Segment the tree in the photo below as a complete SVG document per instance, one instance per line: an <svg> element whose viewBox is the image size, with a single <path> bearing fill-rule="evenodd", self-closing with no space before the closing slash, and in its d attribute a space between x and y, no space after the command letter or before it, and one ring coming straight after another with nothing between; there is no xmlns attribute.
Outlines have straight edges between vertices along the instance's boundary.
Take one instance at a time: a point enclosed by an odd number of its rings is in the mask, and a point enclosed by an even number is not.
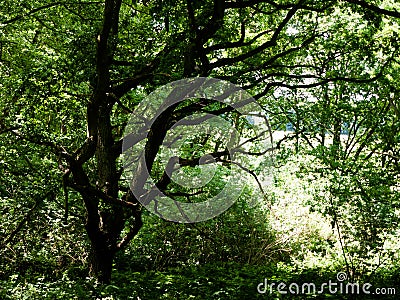
<svg viewBox="0 0 400 300"><path fill-rule="evenodd" d="M252 92L266 110L277 105L269 99L290 96L290 91L328 86L332 83L350 83L356 86L376 81L395 63L398 38L393 32L392 43L380 46L380 40L374 41L374 32L378 32L382 18L398 25L398 15L394 2L384 9L365 1L226 1L222 0L204 1L139 1L132 3L117 0L43 3L25 0L18 9L8 0L3 5L4 14L0 31L2 50L1 60L2 82L4 89L0 132L17 145L25 145L38 157L52 157L49 169L45 174L59 174L62 178L55 189L57 194L65 197L65 221L68 221L69 197L72 191L78 192L83 201L86 212L85 226L90 242L90 270L103 282L110 282L113 256L126 246L141 228L141 205L121 179L121 155L123 131L130 113L147 93L168 82L186 77L207 76L228 80ZM217 105L203 98L181 106L177 105L160 115L156 135L146 140L146 162L150 171L156 170L155 160L163 139L170 128L180 119L195 112L208 111L235 120L234 109ZM335 28L329 22L337 22L342 18L349 18L355 13L359 14L358 23L361 27ZM292 106L297 109L299 104L284 103L283 113ZM34 169L43 168L44 162L38 161ZM381 51L382 55L378 62L373 60ZM337 69L328 68L336 63ZM275 90L281 88L280 96ZM361 22L365 17L367 24Z"/></svg>

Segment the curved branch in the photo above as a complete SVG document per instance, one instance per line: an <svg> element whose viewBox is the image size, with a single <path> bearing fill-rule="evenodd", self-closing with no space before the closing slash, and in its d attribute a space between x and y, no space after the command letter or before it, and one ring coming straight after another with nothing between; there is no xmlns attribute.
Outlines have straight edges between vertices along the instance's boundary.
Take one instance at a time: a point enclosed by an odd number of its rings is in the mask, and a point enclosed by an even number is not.
<svg viewBox="0 0 400 300"><path fill-rule="evenodd" d="M241 61L243 61L255 55L260 53L266 49L270 47L276 46L277 41L280 34L284 28L294 16L299 9L300 5L304 0L302 0L296 5L292 7L289 11L286 16L279 25L272 36L268 41L257 47L247 52L242 54L235 57L227 58L223 58L211 64L210 65L210 69L221 67L227 65L231 65Z"/></svg>
<svg viewBox="0 0 400 300"><path fill-rule="evenodd" d="M384 9L383 9L375 5L373 5L362 0L344 0L349 3L354 4L372 11L379 14L393 17L398 18L400 18L400 14L398 11L394 10L395 11Z"/></svg>

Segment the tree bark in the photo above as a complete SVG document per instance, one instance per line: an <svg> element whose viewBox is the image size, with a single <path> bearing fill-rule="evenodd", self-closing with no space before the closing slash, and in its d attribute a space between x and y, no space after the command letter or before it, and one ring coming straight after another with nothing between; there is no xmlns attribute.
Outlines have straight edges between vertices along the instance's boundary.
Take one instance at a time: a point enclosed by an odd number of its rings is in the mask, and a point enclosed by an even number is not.
<svg viewBox="0 0 400 300"><path fill-rule="evenodd" d="M99 193L94 196L92 192L84 198L87 211L87 221L86 228L91 244L88 260L90 274L96 277L102 284L111 282L112 264L116 252L119 239L128 215L119 204L107 202L99 209L99 201L106 199L118 199L119 186L118 182L119 178L116 163L117 158L114 153L113 147L115 143L111 128L111 113L115 100L110 94L110 68L118 34L119 14L122 0L106 0L105 4L102 27L97 39L96 66L97 80L93 96L88 105L87 119L88 131L88 138L94 141L95 147L94 155L97 164L96 189ZM86 181L85 186L91 184Z"/></svg>
<svg viewBox="0 0 400 300"><path fill-rule="evenodd" d="M97 239L91 239L91 246L89 255L88 259L89 265L89 271L90 275L96 277L100 282L104 284L108 284L111 282L112 266L113 260L115 255L115 251L109 248L111 247L101 238Z"/></svg>

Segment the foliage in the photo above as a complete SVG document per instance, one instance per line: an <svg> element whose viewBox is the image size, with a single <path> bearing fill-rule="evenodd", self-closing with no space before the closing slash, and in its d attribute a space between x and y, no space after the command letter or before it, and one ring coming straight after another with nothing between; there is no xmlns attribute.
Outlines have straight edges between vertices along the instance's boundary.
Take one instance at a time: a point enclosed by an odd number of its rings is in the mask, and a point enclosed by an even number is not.
<svg viewBox="0 0 400 300"><path fill-rule="evenodd" d="M398 286L400 184L399 59L400 5L394 0L374 1L361 0L297 1L220 0L188 1L153 0L145 1L49 1L23 0L16 2L5 0L1 4L0 30L0 277L3 287L0 298L153 298L212 299L252 298L260 275L289 280L322 280L334 276L333 271L345 270L351 279L371 279L378 284ZM147 95L166 83L188 77L213 77L233 82L252 94L261 106L257 113L268 118L272 128L277 130L275 142L276 168L272 184L268 186L269 161L262 155L263 145L255 141L250 150L261 152L248 158L250 178L257 177L268 194L260 195L257 185L248 184L239 201L223 215L204 223L188 225L168 223L145 211L122 175L121 148L124 129L131 113ZM147 166L154 179L161 181L165 172L161 164L163 139L178 121L194 113L213 113L225 119L242 134L248 134L248 122L240 119L235 109L204 99L191 99L166 111L157 121L150 136L143 139ZM225 184L224 179L231 169L215 137L185 143L181 159L197 161L200 154L211 153L218 159L218 173L197 202L219 191ZM169 181L162 189L166 194L180 194L179 200L189 199L189 190ZM189 165L183 170L190 175L197 174L198 167ZM109 285L113 269L115 285ZM289 125L294 131L283 132Z"/></svg>
<svg viewBox="0 0 400 300"><path fill-rule="evenodd" d="M127 268L135 270L141 269L150 270L163 270L168 267L174 266L187 267L194 265L202 265L207 263L226 262L261 265L267 264L273 261L281 261L287 259L289 250L282 240L278 237L268 223L268 215L257 208L251 208L242 199L228 211L214 219L198 224L183 224L173 223L157 218L151 215L145 217L145 225L138 236L122 257L117 260L117 267L123 269ZM129 257L128 262L125 257Z"/></svg>
<svg viewBox="0 0 400 300"><path fill-rule="evenodd" d="M2 299L106 299L210 299L264 299L274 297L274 299L286 299L277 293L271 295L257 293L257 285L263 282L265 278L271 282L299 283L314 282L317 286L334 279L336 275L335 271L331 271L317 269L297 270L285 265L273 265L261 268L253 265L240 265L232 263L224 264L216 263L185 268L174 268L163 271L153 271L141 272L123 271L116 274L115 283L111 285L100 285L92 279L72 279L70 275L65 274L58 281L46 282L39 278L33 282L20 282L17 276L8 281L3 285L4 289L1 293ZM399 271L388 272L382 273L380 278L372 281L363 280L360 282L368 282L377 287L397 286ZM348 299L348 295L323 293L319 295L296 295L304 299ZM362 299L397 299L392 296L364 295Z"/></svg>

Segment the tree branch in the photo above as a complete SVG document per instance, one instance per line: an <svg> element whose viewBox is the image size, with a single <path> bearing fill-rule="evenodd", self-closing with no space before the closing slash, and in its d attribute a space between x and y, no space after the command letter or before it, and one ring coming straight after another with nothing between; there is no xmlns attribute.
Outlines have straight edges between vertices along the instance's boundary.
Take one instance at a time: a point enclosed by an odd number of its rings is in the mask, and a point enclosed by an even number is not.
<svg viewBox="0 0 400 300"><path fill-rule="evenodd" d="M16 235L20 232L26 222L27 223L31 218L33 213L39 206L43 201L45 199L51 196L51 197L55 198L55 194L51 191L47 193L45 194L47 195L38 197L35 203L29 210L25 216L17 226L4 241L2 244L3 246L11 242Z"/></svg>
<svg viewBox="0 0 400 300"><path fill-rule="evenodd" d="M215 62L210 64L210 69L221 67L227 65L231 65L244 60L253 56L263 51L268 48L276 45L278 37L283 29L288 23L292 18L298 10L300 5L304 0L302 0L296 5L292 7L289 11L286 16L279 25L272 36L270 40L264 43L260 46L254 49L242 54L232 58L223 58Z"/></svg>
<svg viewBox="0 0 400 300"><path fill-rule="evenodd" d="M344 1L353 4L355 4L359 6L367 9L379 14L393 17L398 18L400 18L400 14L398 11L394 10L394 11L383 9L375 5L373 5L362 0L346 0Z"/></svg>

